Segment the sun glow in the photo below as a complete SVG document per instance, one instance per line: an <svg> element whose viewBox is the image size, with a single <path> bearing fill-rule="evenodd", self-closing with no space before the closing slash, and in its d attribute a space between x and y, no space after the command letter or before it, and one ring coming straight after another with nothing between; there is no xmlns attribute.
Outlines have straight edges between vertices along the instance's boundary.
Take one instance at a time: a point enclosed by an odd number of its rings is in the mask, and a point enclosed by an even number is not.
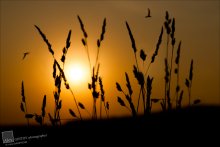
<svg viewBox="0 0 220 147"><path fill-rule="evenodd" d="M65 68L65 71L67 78L71 84L80 84L86 81L86 71L84 67L82 65L78 64L71 64Z"/></svg>

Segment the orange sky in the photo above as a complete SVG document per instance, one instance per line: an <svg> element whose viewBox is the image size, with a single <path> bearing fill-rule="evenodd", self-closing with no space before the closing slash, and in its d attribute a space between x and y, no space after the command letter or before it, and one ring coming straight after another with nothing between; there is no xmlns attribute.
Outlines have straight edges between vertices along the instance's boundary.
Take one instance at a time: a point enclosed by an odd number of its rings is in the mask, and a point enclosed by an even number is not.
<svg viewBox="0 0 220 147"><path fill-rule="evenodd" d="M203 104L220 104L219 83L219 42L220 38L219 34L220 18L219 13L220 1L155 1L157 2L149 1L11 1L1 0L1 27L0 31L1 71L0 124L9 124L26 123L22 113L19 108L21 99L21 81L24 80L25 92L29 111L40 113L43 96L46 94L48 99L47 108L47 112L53 112L54 104L53 94L54 86L52 75L53 69L53 59L48 50L46 45L33 25L38 25L45 34L52 45L57 59L61 57L62 52L69 29L72 29L71 45L67 55L66 66L70 66L76 63L81 64L85 72L85 80L78 84L70 83L76 97L80 101L85 104L88 110L92 110L92 97L90 92L87 88L87 84L89 79L89 66L87 56L84 48L81 42L81 38L83 37L77 17L78 14L82 19L89 37L88 42L93 65L95 61L96 45L96 41L100 35L103 20L106 16L107 22L105 38L101 46L100 59L101 64L100 73L103 79L104 88L106 92L106 100L110 102L110 116L129 115L128 111L117 103L117 96L122 96L116 89L115 83L119 82L124 89L126 88L124 72L128 72L136 95L138 95L138 85L134 78L132 70L135 63L133 52L129 36L124 21L128 21L134 36L138 50L143 49L146 51L147 55L148 64L156 46L161 27L163 25L166 10L168 10L170 15L176 19L176 30L175 35L178 43L182 39L181 64L181 85L184 89L186 97L187 93L184 83L185 78L188 77L189 66L192 58L194 59L194 75L192 91L192 98L200 98ZM153 86L152 97L163 97L164 87L164 68L165 46L166 38L164 34L162 44L155 62L151 67L149 71L149 75L154 77ZM61 113L61 118L71 118L68 112L69 107L76 111L73 99L69 91L63 88L61 97L63 101L63 106ZM151 8L152 18L146 20L144 17L147 13L147 8ZM31 51L30 55L22 62L22 56L24 51ZM82 111L83 117L88 117L87 112ZM159 104L154 110L160 110ZM187 103L187 96L183 101Z"/></svg>

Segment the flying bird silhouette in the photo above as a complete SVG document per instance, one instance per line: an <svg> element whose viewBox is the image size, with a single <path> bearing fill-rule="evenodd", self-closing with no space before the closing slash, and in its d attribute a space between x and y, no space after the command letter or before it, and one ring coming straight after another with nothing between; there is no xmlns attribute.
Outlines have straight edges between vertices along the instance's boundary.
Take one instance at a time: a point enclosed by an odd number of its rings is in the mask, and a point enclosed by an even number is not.
<svg viewBox="0 0 220 147"><path fill-rule="evenodd" d="M151 14L149 7L148 10L148 15L144 17L147 18L151 17L151 16L150 12Z"/></svg>
<svg viewBox="0 0 220 147"><path fill-rule="evenodd" d="M23 61L27 55L31 53L29 52L25 52L23 56Z"/></svg>

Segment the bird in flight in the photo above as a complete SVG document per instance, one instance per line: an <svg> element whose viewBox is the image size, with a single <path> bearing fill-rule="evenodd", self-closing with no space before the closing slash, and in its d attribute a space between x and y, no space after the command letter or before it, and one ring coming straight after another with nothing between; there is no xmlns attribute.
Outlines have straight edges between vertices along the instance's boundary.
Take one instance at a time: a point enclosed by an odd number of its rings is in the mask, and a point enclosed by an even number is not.
<svg viewBox="0 0 220 147"><path fill-rule="evenodd" d="M23 61L27 55L31 53L29 52L25 52L23 56Z"/></svg>
<svg viewBox="0 0 220 147"><path fill-rule="evenodd" d="M147 18L151 17L150 10L148 7L148 15L144 17Z"/></svg>

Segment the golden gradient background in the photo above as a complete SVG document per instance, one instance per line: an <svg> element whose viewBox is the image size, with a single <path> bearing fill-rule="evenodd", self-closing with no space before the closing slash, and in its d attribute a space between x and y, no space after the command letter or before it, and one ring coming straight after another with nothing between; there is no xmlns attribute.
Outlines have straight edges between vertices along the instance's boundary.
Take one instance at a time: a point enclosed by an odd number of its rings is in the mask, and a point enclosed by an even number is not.
<svg viewBox="0 0 220 147"><path fill-rule="evenodd" d="M23 114L20 110L21 92L21 81L24 80L25 94L27 99L28 111L40 113L43 96L47 94L47 102L46 111L52 113L54 106L53 89L54 91L54 82L52 76L53 66L53 59L49 53L46 45L34 27L37 24L46 35L53 47L57 60L61 57L62 52L69 29L72 29L71 45L67 55L66 66L70 66L74 63L81 63L88 72L89 68L86 52L81 42L82 34L77 17L78 14L82 19L89 37L88 41L93 64L94 63L96 51L96 41L100 36L103 18L106 17L107 23L105 38L101 46L100 60L101 64L100 73L103 79L104 88L106 93L106 100L110 102L110 116L130 115L128 111L120 106L117 102L117 96L122 96L116 89L115 82L119 82L124 89L125 87L125 70L129 74L135 94L138 95L138 85L134 78L132 71L135 62L129 36L124 21L128 21L136 41L136 45L139 50L143 48L146 51L148 63L155 49L161 27L165 19L165 10L169 11L169 14L176 19L176 30L175 34L177 43L182 39L182 47L180 60L181 86L184 90L184 103L187 103L187 90L184 84L185 78L188 77L188 73L191 59L194 58L194 75L192 91L192 99L200 98L203 104L220 105L219 52L220 46L219 42L220 38L220 2L216 0L206 1L141 1L44 1L11 1L1 0L0 6L1 10L0 29L1 72L0 119L0 125L13 124L22 124L26 123ZM152 97L163 97L164 87L164 68L165 46L166 38L164 34L162 44L155 62L151 67L149 71L149 75L154 77L153 86ZM86 86L90 79L89 71L88 73L85 81L80 84L70 83L76 97L80 101L86 106L88 110L92 110L92 97L90 92ZM62 86L61 98L63 102L61 113L61 118L66 119L71 118L68 112L69 107L76 111L73 99L69 91ZM151 8L152 18L146 20L144 17L147 13L147 8ZM30 55L22 62L22 57L24 51L31 51ZM160 110L159 103L153 108L155 111ZM87 113L82 111L83 117L88 117Z"/></svg>

